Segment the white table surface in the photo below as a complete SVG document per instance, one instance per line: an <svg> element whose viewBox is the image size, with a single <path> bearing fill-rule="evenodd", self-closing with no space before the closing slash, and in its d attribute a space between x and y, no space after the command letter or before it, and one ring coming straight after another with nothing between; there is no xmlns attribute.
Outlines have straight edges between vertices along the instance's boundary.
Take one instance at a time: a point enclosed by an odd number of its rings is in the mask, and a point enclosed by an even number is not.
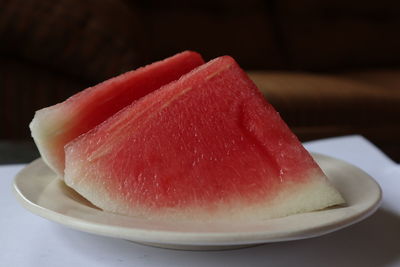
<svg viewBox="0 0 400 267"><path fill-rule="evenodd" d="M75 266L96 267L107 266L233 266L371 266L400 266L400 166L392 161L365 139L360 136L346 136L306 143L306 147L311 151L321 153L342 159L359 167L374 177L381 186L384 194L382 206L375 214L363 221L347 228L324 236L305 240L275 243L249 248L227 251L194 252L190 251L178 251L144 246L123 240L98 236L70 229L32 214L21 207L13 195L11 188L13 177L24 165L0 165L0 266L10 267L29 266L49 266L53 267Z"/></svg>

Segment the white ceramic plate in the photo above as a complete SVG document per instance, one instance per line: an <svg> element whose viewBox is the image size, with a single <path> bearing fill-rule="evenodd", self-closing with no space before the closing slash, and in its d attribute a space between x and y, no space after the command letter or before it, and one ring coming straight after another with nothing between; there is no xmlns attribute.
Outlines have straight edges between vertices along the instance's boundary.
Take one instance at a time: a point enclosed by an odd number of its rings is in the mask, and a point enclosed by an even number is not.
<svg viewBox="0 0 400 267"><path fill-rule="evenodd" d="M15 193L21 204L31 212L48 219L78 230L101 235L119 238L150 245L170 248L195 250L208 249L227 249L272 242L293 240L314 237L332 232L357 222L372 214L379 206L381 198L381 190L378 184L369 176L358 168L342 161L329 157L316 154L315 158L330 180L342 194L346 201L346 205L313 212L294 215L286 217L248 223L239 223L231 222L227 224L220 223L194 224L180 222L168 223L160 221L152 221L142 218L124 216L105 212L95 207L86 200L64 184L39 158L27 166L15 177L14 184Z"/></svg>

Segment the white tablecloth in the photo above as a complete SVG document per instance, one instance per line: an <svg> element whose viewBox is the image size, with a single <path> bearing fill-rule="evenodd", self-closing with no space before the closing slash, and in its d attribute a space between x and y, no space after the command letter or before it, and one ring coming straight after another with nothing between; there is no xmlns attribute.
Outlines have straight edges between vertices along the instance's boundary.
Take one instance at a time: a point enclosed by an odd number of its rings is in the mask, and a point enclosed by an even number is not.
<svg viewBox="0 0 400 267"><path fill-rule="evenodd" d="M347 136L310 142L305 145L311 151L321 153L345 160L359 167L375 178L382 187L384 195L381 208L372 216L361 222L345 229L320 237L305 240L268 244L250 248L227 251L201 252L178 251L149 247L121 240L93 235L73 230L34 215L25 210L18 204L11 191L11 185L14 176L24 165L4 165L0 167L0 266L10 267L29 266L49 266L53 267L74 266L96 267L105 266L239 266L382 266L400 266L400 166L392 161L365 139L359 136Z"/></svg>

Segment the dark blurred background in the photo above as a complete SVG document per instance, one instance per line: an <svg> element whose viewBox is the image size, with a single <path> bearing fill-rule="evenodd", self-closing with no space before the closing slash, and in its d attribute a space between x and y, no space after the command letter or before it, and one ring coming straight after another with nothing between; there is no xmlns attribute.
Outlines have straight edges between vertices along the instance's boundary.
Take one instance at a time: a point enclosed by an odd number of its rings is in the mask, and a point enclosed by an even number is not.
<svg viewBox="0 0 400 267"><path fill-rule="evenodd" d="M400 160L400 2L392 0L369 1L299 0L265 1L250 0L244 1L220 0L187 1L179 0L168 1L100 0L0 0L0 163L21 162L29 161L38 155L31 140L28 125L36 110L54 104L83 89L118 74L189 49L200 52L206 60L225 54L233 56L248 73L302 141L346 134L362 134L376 144L395 160Z"/></svg>

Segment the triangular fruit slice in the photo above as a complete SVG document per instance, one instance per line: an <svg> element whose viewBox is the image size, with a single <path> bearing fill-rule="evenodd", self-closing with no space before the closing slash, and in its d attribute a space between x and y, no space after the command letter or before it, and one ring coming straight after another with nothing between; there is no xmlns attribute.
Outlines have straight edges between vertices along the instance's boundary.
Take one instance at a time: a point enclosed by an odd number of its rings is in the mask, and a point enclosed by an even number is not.
<svg viewBox="0 0 400 267"><path fill-rule="evenodd" d="M184 74L205 62L197 52L186 51L169 58L121 75L89 88L71 97L65 101L56 105L42 109L36 112L35 116L30 125L32 136L44 161L61 177L64 170L64 146L73 139L93 128L120 110L134 101L170 82L176 80Z"/></svg>
<svg viewBox="0 0 400 267"><path fill-rule="evenodd" d="M224 220L239 219L250 220L284 216L296 213L320 209L343 202L341 195L331 186L321 170L271 105L267 103L254 84L231 57L225 56L208 62L182 77L137 101L89 132L77 138L66 146L65 182L94 204L106 211L165 220Z"/></svg>

